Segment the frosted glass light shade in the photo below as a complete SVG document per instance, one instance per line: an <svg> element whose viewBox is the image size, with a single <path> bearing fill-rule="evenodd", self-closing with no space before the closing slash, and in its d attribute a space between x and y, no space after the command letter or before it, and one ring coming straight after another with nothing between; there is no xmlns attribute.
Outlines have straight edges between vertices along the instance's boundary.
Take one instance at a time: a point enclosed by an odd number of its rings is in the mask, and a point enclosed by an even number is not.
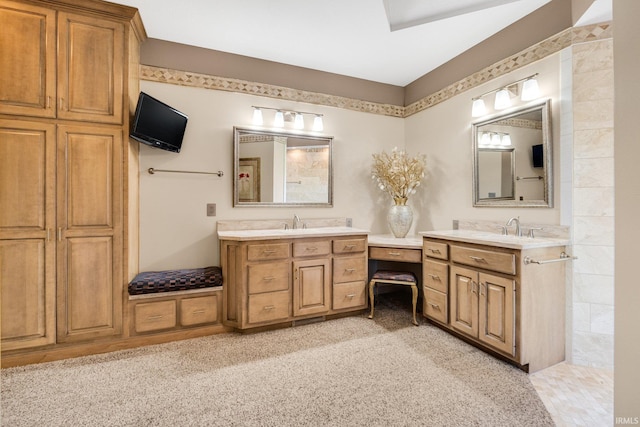
<svg viewBox="0 0 640 427"><path fill-rule="evenodd" d="M504 109L511 106L511 102L509 92L507 89L501 89L496 93L495 98L495 103L494 105L495 109Z"/></svg>
<svg viewBox="0 0 640 427"><path fill-rule="evenodd" d="M491 145L494 146L500 146L501 144L501 138L499 134L496 133L491 136Z"/></svg>
<svg viewBox="0 0 640 427"><path fill-rule="evenodd" d="M487 146L491 144L491 137L489 133L487 132L483 132L481 135L479 144L482 146Z"/></svg>
<svg viewBox="0 0 640 427"><path fill-rule="evenodd" d="M253 119L252 121L254 125L263 125L263 119L262 110L258 108L255 108L253 114Z"/></svg>
<svg viewBox="0 0 640 427"><path fill-rule="evenodd" d="M304 127L304 122L303 115L299 113L296 113L295 115L294 124L294 128L297 129L303 129Z"/></svg>
<svg viewBox="0 0 640 427"><path fill-rule="evenodd" d="M530 101L535 99L540 96L540 92L537 80L538 79L533 78L526 80L523 84L521 98L522 101Z"/></svg>
<svg viewBox="0 0 640 427"><path fill-rule="evenodd" d="M284 115L282 111L277 111L275 115L274 124L275 127L284 127Z"/></svg>
<svg viewBox="0 0 640 427"><path fill-rule="evenodd" d="M472 109L472 117L478 117L482 116L486 114L486 107L484 101L485 100L478 98L480 99L477 99L473 100Z"/></svg>
<svg viewBox="0 0 640 427"><path fill-rule="evenodd" d="M510 135L508 134L504 134L501 139L501 145L504 146L510 146L512 145Z"/></svg>
<svg viewBox="0 0 640 427"><path fill-rule="evenodd" d="M314 118L313 129L312 127L313 131L322 131L323 129L323 121L322 116L319 115Z"/></svg>

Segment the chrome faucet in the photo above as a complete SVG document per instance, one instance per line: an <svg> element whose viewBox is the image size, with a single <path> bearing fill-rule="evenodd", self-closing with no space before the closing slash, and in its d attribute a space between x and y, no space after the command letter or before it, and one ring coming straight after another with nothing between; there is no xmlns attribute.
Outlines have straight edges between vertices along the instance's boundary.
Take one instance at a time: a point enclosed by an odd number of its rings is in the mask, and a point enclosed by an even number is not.
<svg viewBox="0 0 640 427"><path fill-rule="evenodd" d="M506 224L507 227L511 226L515 220L516 227L515 231L515 235L521 237L522 235L520 225L519 217L511 217Z"/></svg>
<svg viewBox="0 0 640 427"><path fill-rule="evenodd" d="M298 215L296 214L294 214L292 227L293 229L297 229L301 221Z"/></svg>

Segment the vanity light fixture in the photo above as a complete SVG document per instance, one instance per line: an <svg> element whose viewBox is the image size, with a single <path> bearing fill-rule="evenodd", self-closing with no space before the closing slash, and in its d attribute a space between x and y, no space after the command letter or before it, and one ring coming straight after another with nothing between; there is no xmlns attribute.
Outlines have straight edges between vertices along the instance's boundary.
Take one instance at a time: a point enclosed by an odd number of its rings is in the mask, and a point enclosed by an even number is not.
<svg viewBox="0 0 640 427"><path fill-rule="evenodd" d="M264 125L263 112L265 110L270 110L275 111L275 114L273 122L273 127L284 128L286 122L293 122L293 128L297 130L303 130L305 127L304 115L314 116L312 131L323 131L323 114L307 112L282 109L258 106L251 106L254 110L252 123L255 125Z"/></svg>
<svg viewBox="0 0 640 427"><path fill-rule="evenodd" d="M501 146L508 147L512 145L510 134L506 133L502 135L501 140Z"/></svg>
<svg viewBox="0 0 640 427"><path fill-rule="evenodd" d="M537 80L538 73L529 76L518 80L502 87L484 93L479 96L472 98L472 117L479 117L487 114L485 103L483 99L486 96L495 93L494 106L495 110L505 109L511 106L511 98L518 95L519 84L522 83L521 98L522 101L530 101L540 97L540 92Z"/></svg>

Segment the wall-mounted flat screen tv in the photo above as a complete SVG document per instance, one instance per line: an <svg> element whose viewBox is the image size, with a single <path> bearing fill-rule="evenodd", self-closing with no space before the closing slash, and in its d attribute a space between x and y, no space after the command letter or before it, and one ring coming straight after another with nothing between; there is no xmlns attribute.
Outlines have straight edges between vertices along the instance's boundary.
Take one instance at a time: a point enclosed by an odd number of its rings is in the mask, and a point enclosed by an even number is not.
<svg viewBox="0 0 640 427"><path fill-rule="evenodd" d="M537 145L533 145L532 148L532 166L535 168L541 168L544 166L543 155L543 147L542 143Z"/></svg>
<svg viewBox="0 0 640 427"><path fill-rule="evenodd" d="M138 101L130 132L130 136L134 139L150 146L173 152L179 153L180 152L188 119L188 116L164 103L141 91Z"/></svg>

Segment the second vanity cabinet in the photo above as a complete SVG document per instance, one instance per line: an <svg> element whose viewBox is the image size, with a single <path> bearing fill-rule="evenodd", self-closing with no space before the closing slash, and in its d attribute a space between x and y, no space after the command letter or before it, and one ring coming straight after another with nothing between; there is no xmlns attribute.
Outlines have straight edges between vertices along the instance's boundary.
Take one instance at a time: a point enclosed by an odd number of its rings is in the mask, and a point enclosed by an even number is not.
<svg viewBox="0 0 640 427"><path fill-rule="evenodd" d="M224 278L223 299L223 317L225 325L241 329L247 329L358 310L366 308L365 294L367 275L366 235L299 237L241 241L221 238L221 258Z"/></svg>
<svg viewBox="0 0 640 427"><path fill-rule="evenodd" d="M537 246L533 244L522 247L504 247L437 238L425 237L423 241L423 315L451 332L512 361L531 373L564 360L565 308L565 262L538 264L524 261L557 259L565 250L564 246Z"/></svg>

